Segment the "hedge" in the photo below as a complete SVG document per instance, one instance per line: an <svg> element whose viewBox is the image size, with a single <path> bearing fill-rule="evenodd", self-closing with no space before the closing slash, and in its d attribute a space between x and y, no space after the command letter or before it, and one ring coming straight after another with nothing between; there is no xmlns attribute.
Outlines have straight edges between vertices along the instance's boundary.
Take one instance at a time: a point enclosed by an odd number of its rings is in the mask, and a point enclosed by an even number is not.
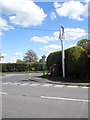
<svg viewBox="0 0 90 120"><path fill-rule="evenodd" d="M76 76L87 76L88 68L88 57L85 51L82 47L78 46L74 46L76 47L72 47L65 50L65 70L66 76L71 76L69 75ZM61 73L62 75L62 55L61 51L59 51L49 54L49 56L47 58L47 67L49 71L49 67L53 65L53 64L57 64L59 69L58 68L60 74Z"/></svg>
<svg viewBox="0 0 90 120"><path fill-rule="evenodd" d="M42 71L43 69L43 65L41 63L37 62L36 63L28 64L24 63L20 64L14 63L3 63L2 66L2 72L19 72L32 71ZM45 71L47 68L46 67L46 63L45 66Z"/></svg>

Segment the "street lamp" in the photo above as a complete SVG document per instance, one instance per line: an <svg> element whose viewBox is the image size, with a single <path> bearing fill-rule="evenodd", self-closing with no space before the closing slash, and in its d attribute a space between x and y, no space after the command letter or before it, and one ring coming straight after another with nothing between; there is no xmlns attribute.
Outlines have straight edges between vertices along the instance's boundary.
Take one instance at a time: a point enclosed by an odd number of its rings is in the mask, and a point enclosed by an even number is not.
<svg viewBox="0 0 90 120"><path fill-rule="evenodd" d="M65 37L64 32L64 26L60 24L60 32L59 39L61 40L62 52L62 66L63 74L63 78L65 78L65 62L64 64L65 60L64 62L65 58L64 51L64 41Z"/></svg>
<svg viewBox="0 0 90 120"><path fill-rule="evenodd" d="M44 55L42 56L43 64L43 75L45 75L45 67L44 63L46 56Z"/></svg>

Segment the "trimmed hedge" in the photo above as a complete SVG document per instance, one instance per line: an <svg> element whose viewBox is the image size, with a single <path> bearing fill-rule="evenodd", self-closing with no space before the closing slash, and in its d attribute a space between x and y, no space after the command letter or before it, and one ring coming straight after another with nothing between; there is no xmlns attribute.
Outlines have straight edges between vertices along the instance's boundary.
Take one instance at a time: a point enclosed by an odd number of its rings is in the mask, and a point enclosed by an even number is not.
<svg viewBox="0 0 90 120"><path fill-rule="evenodd" d="M41 63L37 62L36 63L28 64L24 63L20 64L14 63L3 63L2 66L2 72L19 72L32 71L42 71L43 69L43 65ZM46 67L46 63L45 66L45 71L47 68Z"/></svg>
<svg viewBox="0 0 90 120"><path fill-rule="evenodd" d="M88 57L85 51L82 47L78 46L74 46L76 47L72 47L70 48L65 50L65 68L66 76L75 76L73 77L79 76L77 77L81 76L80 77L84 75L85 76L87 76L88 70ZM47 67L49 71L49 67L53 65L53 64L57 64L59 69L58 68L60 74L61 73L62 75L62 55L61 51L56 51L58 52L51 53L47 58Z"/></svg>

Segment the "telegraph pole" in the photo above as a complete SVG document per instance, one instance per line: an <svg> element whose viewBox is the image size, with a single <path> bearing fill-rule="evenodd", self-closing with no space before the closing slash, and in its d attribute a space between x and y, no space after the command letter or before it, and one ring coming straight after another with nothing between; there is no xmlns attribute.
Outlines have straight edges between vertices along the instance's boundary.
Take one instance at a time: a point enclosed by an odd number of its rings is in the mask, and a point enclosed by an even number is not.
<svg viewBox="0 0 90 120"><path fill-rule="evenodd" d="M64 26L60 24L60 33L59 38L61 41L62 53L62 68L63 74L63 78L65 78L65 60L64 47L64 38L65 40L64 31Z"/></svg>

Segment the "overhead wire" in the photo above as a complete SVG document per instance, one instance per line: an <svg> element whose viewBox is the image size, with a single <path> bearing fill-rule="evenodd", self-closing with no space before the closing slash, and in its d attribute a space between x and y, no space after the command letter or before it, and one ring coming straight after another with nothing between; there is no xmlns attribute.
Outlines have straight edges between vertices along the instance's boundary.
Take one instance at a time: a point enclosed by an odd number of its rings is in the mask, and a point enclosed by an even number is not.
<svg viewBox="0 0 90 120"><path fill-rule="evenodd" d="M15 29L25 29L35 31L60 31L60 29L48 29L42 28L44 29L40 28L33 28L21 27L15 27ZM85 31L80 32L82 31L78 32L80 31L76 31L66 30L68 31L64 31L67 32L80 33L88 33L86 34L90 33L90 31L86 32L88 31L83 32ZM9 27L7 26L2 26L5 27Z"/></svg>

